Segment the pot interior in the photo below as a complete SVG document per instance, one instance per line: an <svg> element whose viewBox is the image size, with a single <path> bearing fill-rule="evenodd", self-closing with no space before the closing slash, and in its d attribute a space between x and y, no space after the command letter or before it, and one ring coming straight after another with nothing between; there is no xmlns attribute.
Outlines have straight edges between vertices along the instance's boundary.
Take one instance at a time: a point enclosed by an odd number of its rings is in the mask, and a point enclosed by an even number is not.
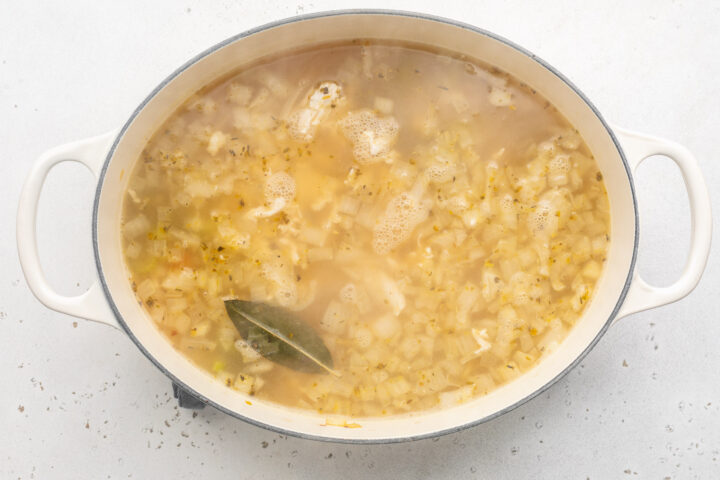
<svg viewBox="0 0 720 480"><path fill-rule="evenodd" d="M527 52L473 27L415 15L390 12L332 12L269 25L228 40L195 58L176 72L153 92L128 121L109 155L99 187L94 221L96 229L95 246L99 269L111 304L132 338L150 359L176 381L223 410L252 422L294 435L345 441L400 441L454 430L492 418L538 393L575 364L603 333L622 300L632 268L636 241L636 211L630 177L620 151L606 125L582 96L561 77ZM131 289L121 251L120 222L123 194L134 163L157 126L199 88L239 67L290 49L305 48L322 43L346 41L359 38L418 43L459 53L498 67L535 89L552 103L580 132L596 158L606 183L611 210L611 241L604 273L597 285L593 300L561 346L532 370L489 394L453 408L375 419L339 419L259 401L229 389L175 351L138 304ZM333 425L344 422L360 424L360 428L345 428Z"/></svg>

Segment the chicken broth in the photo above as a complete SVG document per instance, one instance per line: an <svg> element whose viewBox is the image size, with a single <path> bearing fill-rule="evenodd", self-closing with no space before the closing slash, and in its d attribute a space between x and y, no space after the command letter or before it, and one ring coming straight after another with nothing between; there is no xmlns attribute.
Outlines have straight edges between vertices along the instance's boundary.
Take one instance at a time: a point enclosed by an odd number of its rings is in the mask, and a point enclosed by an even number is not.
<svg viewBox="0 0 720 480"><path fill-rule="evenodd" d="M479 62L413 46L365 42L322 46L269 59L241 70L197 92L164 122L147 144L128 179L121 230L126 264L138 301L176 349L229 388L270 401L329 414L381 416L456 404L489 392L530 370L558 345L584 312L603 269L609 241L609 206L602 176L584 140L553 106L533 90L500 71ZM233 299L281 309L314 332L332 358L332 368L311 373L272 359L278 347L267 353L267 332L252 325L244 331L231 318L225 301Z"/></svg>

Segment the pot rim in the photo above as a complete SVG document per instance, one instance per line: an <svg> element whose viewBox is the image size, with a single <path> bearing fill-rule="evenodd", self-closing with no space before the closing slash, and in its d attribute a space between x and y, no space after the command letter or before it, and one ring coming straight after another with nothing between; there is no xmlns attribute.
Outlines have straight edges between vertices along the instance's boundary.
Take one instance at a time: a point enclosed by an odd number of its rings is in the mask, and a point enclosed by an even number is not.
<svg viewBox="0 0 720 480"><path fill-rule="evenodd" d="M585 94L566 77L548 63L526 49L501 36L470 24L430 14L388 9L343 9L325 11L291 17L267 23L232 36L216 44L196 55L174 71L155 87L133 112L115 138L102 166L94 199L92 217L92 240L95 261L100 282L111 310L123 330L145 356L166 376L175 384L203 402L224 413L258 427L274 432L310 440L348 444L385 444L406 442L437 437L464 430L492 420L513 410L546 391L578 365L600 340L614 320L628 293L636 264L639 240L639 220L635 188L630 169L624 152L613 131L598 110ZM545 384L518 401L482 418L429 433L402 437L367 439L340 438L303 433L268 424L238 413L204 396L179 379L146 349L129 328L114 302L103 272L99 251L97 222L100 198L108 166L126 131L141 111L164 87L190 67L205 57L238 40L269 29L292 23L320 18L350 15L368 15L408 17L440 23L462 28L498 41L531 58L557 77L579 96L602 124L618 151L627 175L632 199L635 230L630 268L618 300L607 320L587 347L557 375Z"/></svg>

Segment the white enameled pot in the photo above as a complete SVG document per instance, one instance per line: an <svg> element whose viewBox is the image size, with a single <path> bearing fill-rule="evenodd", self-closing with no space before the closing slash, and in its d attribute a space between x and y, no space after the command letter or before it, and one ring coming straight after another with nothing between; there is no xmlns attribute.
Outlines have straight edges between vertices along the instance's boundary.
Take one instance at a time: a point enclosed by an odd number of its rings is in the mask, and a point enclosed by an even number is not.
<svg viewBox="0 0 720 480"><path fill-rule="evenodd" d="M711 210L707 189L696 160L686 148L666 140L609 127L588 99L562 75L527 51L488 32L458 22L406 12L357 10L331 12L299 17L259 27L218 44L186 63L159 85L135 111L121 130L51 149L42 155L32 170L22 190L17 217L18 251L27 282L38 299L50 309L120 328L171 379L182 399L194 398L254 424L301 437L350 442L390 442L420 438L454 431L494 418L539 394L578 363L614 321L633 313L676 301L689 293L698 283L707 261L711 239ZM531 371L487 395L453 408L377 419L347 419L347 423L358 423L359 429L328 425L326 416L307 411L296 410L253 399L250 406L245 396L224 386L173 349L135 299L121 253L120 218L123 193L135 161L155 128L196 90L240 66L285 50L359 38L417 42L466 55L496 66L531 86L556 106L581 133L596 158L606 183L611 207L611 241L606 266L590 305L562 345ZM36 211L44 180L51 167L63 161L77 161L90 168L98 182L92 221L92 233L98 280L83 296L67 297L54 292L44 277L36 248ZM648 285L634 270L638 244L638 215L632 174L646 157L657 154L669 156L680 168L687 188L692 222L690 250L684 271L674 284L661 288Z"/></svg>

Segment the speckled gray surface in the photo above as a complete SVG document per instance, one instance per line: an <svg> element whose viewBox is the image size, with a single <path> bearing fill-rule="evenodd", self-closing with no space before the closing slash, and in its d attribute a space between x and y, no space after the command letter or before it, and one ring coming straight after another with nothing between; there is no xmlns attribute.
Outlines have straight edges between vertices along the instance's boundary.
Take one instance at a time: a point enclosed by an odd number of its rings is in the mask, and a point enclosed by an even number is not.
<svg viewBox="0 0 720 480"><path fill-rule="evenodd" d="M715 303L720 276L717 248L713 250L704 280L691 296L677 304L633 316L614 326L579 367L541 396L505 416L469 430L437 439L386 446L346 446L288 438L262 430L210 409L194 412L177 409L168 382L120 332L48 311L33 298L24 281L15 252L14 219L20 185L35 158L48 147L114 129L161 79L190 57L226 37L259 24L300 13L361 6L417 10L464 20L509 38L549 61L578 85L611 122L677 140L697 154L712 193L716 212L720 210L713 187L720 185L718 134L720 127L720 5L715 2L619 1L589 2L549 1L531 11L516 2L474 2L472 7L460 1L310 2L164 2L129 1L102 7L95 2L17 2L3 7L0 23L0 252L0 478L368 478L526 478L571 479L642 478L720 478L720 324ZM89 223L93 187L90 174L77 165L62 165L51 173L41 203L39 228L41 256L52 284L64 293L82 293L93 279ZM642 273L657 283L669 283L681 270L690 225L680 176L668 159L644 163L637 179L642 231L639 263Z"/></svg>

